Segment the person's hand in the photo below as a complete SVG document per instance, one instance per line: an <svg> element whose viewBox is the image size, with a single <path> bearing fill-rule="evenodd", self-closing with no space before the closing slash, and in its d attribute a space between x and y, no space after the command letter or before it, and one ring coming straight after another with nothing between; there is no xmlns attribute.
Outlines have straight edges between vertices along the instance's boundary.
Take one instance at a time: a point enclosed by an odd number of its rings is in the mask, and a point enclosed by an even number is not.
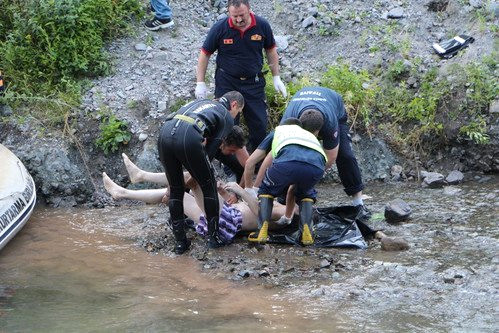
<svg viewBox="0 0 499 333"><path fill-rule="evenodd" d="M273 82L275 90L280 92L283 96L283 97L287 97L287 92L286 88L279 75L275 75L277 76L273 76Z"/></svg>
<svg viewBox="0 0 499 333"><path fill-rule="evenodd" d="M292 217L289 218L284 215L280 217L275 223L279 225L287 225L291 224L292 221Z"/></svg>
<svg viewBox="0 0 499 333"><path fill-rule="evenodd" d="M237 195L235 193L231 192L228 195L228 197L226 201L227 203L231 205L237 203L238 201Z"/></svg>
<svg viewBox="0 0 499 333"><path fill-rule="evenodd" d="M170 196L169 193L168 189L165 194L162 198L161 202L165 204L168 204Z"/></svg>
<svg viewBox="0 0 499 333"><path fill-rule="evenodd" d="M207 87L205 82L197 82L196 85L195 93L195 97L198 99L202 99L206 98L207 94Z"/></svg>

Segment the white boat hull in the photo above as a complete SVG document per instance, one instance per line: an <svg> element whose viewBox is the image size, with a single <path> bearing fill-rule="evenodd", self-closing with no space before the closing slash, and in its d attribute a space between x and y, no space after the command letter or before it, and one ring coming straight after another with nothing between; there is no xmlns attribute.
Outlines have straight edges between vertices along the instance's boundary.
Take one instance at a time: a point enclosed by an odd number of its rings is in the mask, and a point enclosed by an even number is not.
<svg viewBox="0 0 499 333"><path fill-rule="evenodd" d="M28 220L34 208L36 201L36 193L34 181L20 160L9 150L0 143L0 250L21 230Z"/></svg>

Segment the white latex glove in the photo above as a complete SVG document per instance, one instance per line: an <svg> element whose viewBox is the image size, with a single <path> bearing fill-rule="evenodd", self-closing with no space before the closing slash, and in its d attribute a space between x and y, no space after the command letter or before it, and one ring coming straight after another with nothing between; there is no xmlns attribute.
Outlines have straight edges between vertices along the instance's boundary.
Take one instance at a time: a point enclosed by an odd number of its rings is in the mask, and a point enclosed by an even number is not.
<svg viewBox="0 0 499 333"><path fill-rule="evenodd" d="M257 198L257 196L258 188L254 187L250 188L244 188L245 191L252 196L252 197Z"/></svg>
<svg viewBox="0 0 499 333"><path fill-rule="evenodd" d="M275 75L277 76L273 76L273 82L275 90L280 92L283 96L283 97L287 97L287 92L286 88L279 75Z"/></svg>
<svg viewBox="0 0 499 333"><path fill-rule="evenodd" d="M202 99L206 98L207 94L207 87L205 82L197 82L196 85L195 93L195 97L198 99Z"/></svg>
<svg viewBox="0 0 499 333"><path fill-rule="evenodd" d="M287 225L291 224L292 220L292 218L289 218L284 215L280 217L275 223L279 225Z"/></svg>

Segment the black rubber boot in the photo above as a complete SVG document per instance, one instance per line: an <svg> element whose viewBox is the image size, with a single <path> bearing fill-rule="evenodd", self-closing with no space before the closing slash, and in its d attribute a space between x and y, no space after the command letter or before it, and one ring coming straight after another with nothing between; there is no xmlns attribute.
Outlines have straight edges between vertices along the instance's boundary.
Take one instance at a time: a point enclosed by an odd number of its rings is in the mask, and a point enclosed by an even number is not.
<svg viewBox="0 0 499 333"><path fill-rule="evenodd" d="M300 214L300 231L301 237L300 242L305 246L314 244L314 237L312 231L312 223L313 203L313 199L307 198L301 199L299 212Z"/></svg>
<svg viewBox="0 0 499 333"><path fill-rule="evenodd" d="M269 222L271 218L273 206L273 196L263 194L259 196L259 210L258 227L258 231L251 233L248 237L249 242L266 243L268 239L268 228Z"/></svg>
<svg viewBox="0 0 499 333"><path fill-rule="evenodd" d="M221 247L225 245L218 235L219 231L219 229L218 222L219 222L218 218L212 218L208 223L208 242L207 244L209 248L217 248Z"/></svg>
<svg viewBox="0 0 499 333"><path fill-rule="evenodd" d="M185 229L185 221L183 220L178 220L176 221L172 221L171 224L172 231L176 241L176 243L173 250L178 255L182 254L188 250L190 246L191 242L187 239Z"/></svg>

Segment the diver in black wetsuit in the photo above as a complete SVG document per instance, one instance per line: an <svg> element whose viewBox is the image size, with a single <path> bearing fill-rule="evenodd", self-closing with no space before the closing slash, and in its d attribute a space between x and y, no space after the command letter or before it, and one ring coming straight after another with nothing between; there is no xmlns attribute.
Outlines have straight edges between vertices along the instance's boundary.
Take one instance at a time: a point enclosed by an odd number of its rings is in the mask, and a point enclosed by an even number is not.
<svg viewBox="0 0 499 333"><path fill-rule="evenodd" d="M218 101L206 100L196 100L185 105L177 112L169 117L160 130L158 145L159 156L164 168L170 187L170 194L169 207L171 219L170 223L176 240L174 251L178 254L184 253L190 247L190 241L186 238L183 199L185 186L182 167L185 167L192 177L199 185L203 193L206 216L208 223L208 246L212 248L219 247L223 245L217 235L218 229L219 207L216 183L210 162L215 155L223 140L232 129L234 125L234 119L241 111L244 106L244 99L241 94L234 90L223 95Z"/></svg>

